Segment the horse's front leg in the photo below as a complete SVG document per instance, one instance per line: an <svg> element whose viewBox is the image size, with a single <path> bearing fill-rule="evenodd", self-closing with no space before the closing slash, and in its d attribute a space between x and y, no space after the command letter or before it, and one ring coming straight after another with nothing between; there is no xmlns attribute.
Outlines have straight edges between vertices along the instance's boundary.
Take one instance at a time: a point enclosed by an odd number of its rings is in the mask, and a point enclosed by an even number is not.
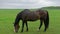
<svg viewBox="0 0 60 34"><path fill-rule="evenodd" d="M22 28L21 32L23 32L24 26L24 20L22 24Z"/></svg>
<svg viewBox="0 0 60 34"><path fill-rule="evenodd" d="M26 21L26 28L27 26L26 31L28 31L28 25Z"/></svg>

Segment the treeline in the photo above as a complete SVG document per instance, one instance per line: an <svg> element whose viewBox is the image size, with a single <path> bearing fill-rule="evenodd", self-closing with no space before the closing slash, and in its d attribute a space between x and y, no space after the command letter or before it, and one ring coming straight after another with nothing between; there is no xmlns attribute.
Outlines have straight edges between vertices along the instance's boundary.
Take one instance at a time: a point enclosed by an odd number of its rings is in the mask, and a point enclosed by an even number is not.
<svg viewBox="0 0 60 34"><path fill-rule="evenodd" d="M40 9L60 9L60 6L52 6L48 7L44 7Z"/></svg>

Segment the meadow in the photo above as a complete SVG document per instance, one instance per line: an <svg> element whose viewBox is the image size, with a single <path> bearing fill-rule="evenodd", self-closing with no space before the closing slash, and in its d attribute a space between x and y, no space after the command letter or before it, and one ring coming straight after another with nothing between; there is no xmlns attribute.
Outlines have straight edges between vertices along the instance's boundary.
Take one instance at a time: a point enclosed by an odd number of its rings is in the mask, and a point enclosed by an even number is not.
<svg viewBox="0 0 60 34"><path fill-rule="evenodd" d="M23 10L20 9L0 9L0 34L60 34L60 9L45 9L48 10L49 14L49 19L50 19L49 23L49 27L46 32L42 32L44 31L44 23L42 27L41 26L41 30L39 30L39 33L37 30L39 26L40 22L39 24L40 21L39 20L32 22L28 21L28 24L29 30L30 31L26 32L26 26L24 27L24 31L25 32L21 33L21 28L22 24L21 26L22 21L20 21L20 25L19 23L20 27L19 31L20 32L16 33L12 30L14 30L13 22L14 24L15 19L17 14Z"/></svg>

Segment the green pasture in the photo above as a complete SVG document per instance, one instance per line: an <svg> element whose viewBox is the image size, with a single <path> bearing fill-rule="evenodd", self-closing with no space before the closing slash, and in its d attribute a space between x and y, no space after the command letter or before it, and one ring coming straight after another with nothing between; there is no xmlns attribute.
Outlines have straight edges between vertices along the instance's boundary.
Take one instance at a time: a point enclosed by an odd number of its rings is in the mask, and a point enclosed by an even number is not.
<svg viewBox="0 0 60 34"><path fill-rule="evenodd" d="M40 31L39 29L39 33L37 30L39 26L40 22L39 24L40 21L39 20L32 22L28 21L28 24L29 30L30 31L26 32L26 26L24 27L24 31L25 32L21 33L21 28L22 24L21 26L22 21L20 21L20 28L18 33L16 33L13 31L14 29L13 25L15 18L18 13L22 11L21 9L0 9L0 34L60 34L60 9L45 9L48 10L49 14L49 20L50 18L49 27L46 32L42 32L44 31L44 23L41 29Z"/></svg>

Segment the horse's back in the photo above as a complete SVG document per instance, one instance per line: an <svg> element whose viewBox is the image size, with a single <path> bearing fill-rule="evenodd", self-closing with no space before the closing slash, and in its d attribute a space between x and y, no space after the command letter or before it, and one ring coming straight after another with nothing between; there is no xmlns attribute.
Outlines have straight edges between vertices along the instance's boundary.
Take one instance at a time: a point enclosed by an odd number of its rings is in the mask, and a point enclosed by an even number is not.
<svg viewBox="0 0 60 34"><path fill-rule="evenodd" d="M32 20L30 21L34 20L32 21L40 19L42 17L43 18L48 15L45 14L47 14L46 10L43 10L31 11L28 9L26 9L22 11L21 14L21 18L27 20Z"/></svg>

